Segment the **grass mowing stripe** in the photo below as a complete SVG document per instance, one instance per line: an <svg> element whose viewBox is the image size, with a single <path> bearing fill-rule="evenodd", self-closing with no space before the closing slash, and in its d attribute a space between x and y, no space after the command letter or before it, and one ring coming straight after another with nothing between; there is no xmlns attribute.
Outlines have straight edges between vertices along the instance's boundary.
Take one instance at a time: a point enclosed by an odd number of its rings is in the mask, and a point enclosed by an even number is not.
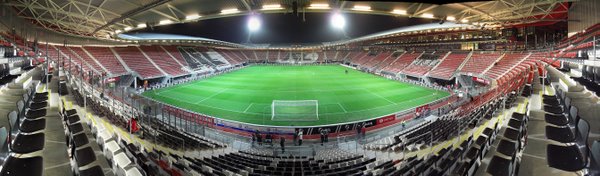
<svg viewBox="0 0 600 176"><path fill-rule="evenodd" d="M393 113L418 106L438 99L447 96L447 92L439 91L422 87L394 81L374 75L364 73L336 65L326 65L324 66L252 66L232 72L193 82L153 91L146 91L143 95L171 105L225 119L257 124L283 126L290 126L292 122L271 121L271 104L273 100L318 100L319 121L293 122L296 126L313 125L322 125L368 119ZM346 69L349 73L345 74Z"/></svg>

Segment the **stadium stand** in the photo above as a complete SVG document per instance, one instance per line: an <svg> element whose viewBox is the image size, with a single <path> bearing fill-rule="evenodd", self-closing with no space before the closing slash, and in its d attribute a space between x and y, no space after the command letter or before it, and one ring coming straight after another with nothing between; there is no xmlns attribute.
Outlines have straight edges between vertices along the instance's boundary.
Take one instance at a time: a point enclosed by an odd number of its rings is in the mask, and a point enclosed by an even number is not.
<svg viewBox="0 0 600 176"><path fill-rule="evenodd" d="M123 65L116 57L110 49L111 48L105 47L90 47L86 46L82 48L91 54L90 55L94 58L107 69L110 73L114 75L118 75L126 73L127 71Z"/></svg>
<svg viewBox="0 0 600 176"><path fill-rule="evenodd" d="M269 57L268 56L268 51L264 50L258 50L254 51L254 52L256 56L257 62L263 62L268 61Z"/></svg>
<svg viewBox="0 0 600 176"><path fill-rule="evenodd" d="M154 63L168 74L175 77L177 76L181 76L187 73L181 69L181 66L170 56L163 50L158 46L140 46L139 48L150 59L153 60Z"/></svg>
<svg viewBox="0 0 600 176"><path fill-rule="evenodd" d="M393 53L389 51L385 51L380 53L379 54L370 60L365 62L366 63L360 64L363 66L368 68L373 69L382 62L383 62L388 59L389 59L392 54Z"/></svg>
<svg viewBox="0 0 600 176"><path fill-rule="evenodd" d="M443 57L445 57L446 53L442 53L445 55L441 55L438 53L431 53L433 54L424 53L416 59L408 66L402 70L402 73L413 76L418 77L419 77L423 76L439 63L439 59Z"/></svg>
<svg viewBox="0 0 600 176"><path fill-rule="evenodd" d="M80 57L76 55L67 47L59 46L55 46L58 50L59 53L68 61L70 60L74 64L80 67L82 67L83 71L86 73L89 71L93 71L97 74L98 74L102 73L100 72L97 70L96 70L88 63Z"/></svg>
<svg viewBox="0 0 600 176"><path fill-rule="evenodd" d="M115 47L112 48L115 52L124 62L130 68L134 71L138 73L142 78L153 78L158 77L165 76L159 68L158 68L145 56L141 52L138 47Z"/></svg>
<svg viewBox="0 0 600 176"><path fill-rule="evenodd" d="M428 74L428 76L429 76L442 79L450 79L459 67L468 57L469 53L460 53L462 52L455 53L453 52L448 55L440 64L431 70Z"/></svg>
<svg viewBox="0 0 600 176"><path fill-rule="evenodd" d="M399 57L396 61L392 63L388 66L383 68L383 70L394 73L398 73L401 71L409 65L415 60L423 54L421 53L405 53Z"/></svg>
<svg viewBox="0 0 600 176"><path fill-rule="evenodd" d="M181 66L184 67L188 66L188 64L186 60L184 59L182 55L177 48L177 46L163 46L165 45L161 46L160 47L171 56L176 59Z"/></svg>
<svg viewBox="0 0 600 176"><path fill-rule="evenodd" d="M67 47L71 53L72 51L73 53L73 55L78 57L79 58L83 59L83 62L87 63L87 64L92 66L93 69L102 73L104 73L105 72L103 67L99 65L97 61L89 56L81 47Z"/></svg>
<svg viewBox="0 0 600 176"><path fill-rule="evenodd" d="M495 62L491 68L483 74L493 79L497 79L502 76L503 76L505 72L510 70L513 67L519 65L523 60L527 59L528 53L516 53L514 54L506 53L502 59L497 62Z"/></svg>
<svg viewBox="0 0 600 176"><path fill-rule="evenodd" d="M178 49L181 54L188 65L192 70L200 70L204 68L211 66L206 64L208 63L204 60L205 59L200 60L196 57L203 57L197 53L195 53L195 49L194 49L190 47L185 48L183 47L178 47Z"/></svg>
<svg viewBox="0 0 600 176"><path fill-rule="evenodd" d="M473 53L461 70L464 73L481 74L493 66L493 62L494 63L503 56L502 54L498 53Z"/></svg>
<svg viewBox="0 0 600 176"><path fill-rule="evenodd" d="M279 61L279 57L280 51L276 50L268 50L268 53L267 58L266 56L268 62L275 63L278 59Z"/></svg>

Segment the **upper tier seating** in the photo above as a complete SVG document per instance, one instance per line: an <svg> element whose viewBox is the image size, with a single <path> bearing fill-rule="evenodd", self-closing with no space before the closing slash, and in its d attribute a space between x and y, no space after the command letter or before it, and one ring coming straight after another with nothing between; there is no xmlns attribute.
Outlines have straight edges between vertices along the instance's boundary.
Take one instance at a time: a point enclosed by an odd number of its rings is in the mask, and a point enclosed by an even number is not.
<svg viewBox="0 0 600 176"><path fill-rule="evenodd" d="M151 46L140 46L140 48L150 59L154 61L154 63L158 66L168 74L172 76L180 76L186 74L181 68L181 66L170 56L163 50L158 46L153 46L155 45Z"/></svg>
<svg viewBox="0 0 600 176"><path fill-rule="evenodd" d="M323 53L323 58L320 59L330 61L337 60L336 55L339 53L335 51L325 51L321 53Z"/></svg>
<svg viewBox="0 0 600 176"><path fill-rule="evenodd" d="M395 61L389 65L383 68L383 70L394 73L397 73L401 71L407 66L409 65L423 53L406 53L399 57L396 61Z"/></svg>
<svg viewBox="0 0 600 176"><path fill-rule="evenodd" d="M505 56L499 61L494 64L495 65L484 74L488 76L493 79L497 79L499 78L507 72L511 68L516 65L520 63L520 61L524 59L528 54L524 53L522 54L518 53L514 53L516 54L505 54Z"/></svg>
<svg viewBox="0 0 600 176"><path fill-rule="evenodd" d="M501 54L497 53L488 54L486 53L473 53L472 55L467 62L463 67L460 72L466 73L481 74L489 67L500 57L501 57Z"/></svg>
<svg viewBox="0 0 600 176"><path fill-rule="evenodd" d="M127 72L125 68L123 66L110 49L111 48L105 47L84 47L83 49L87 51L101 64L111 73L114 74L122 74Z"/></svg>
<svg viewBox="0 0 600 176"><path fill-rule="evenodd" d="M66 56L66 61L72 61L74 65L80 66L84 67L83 68L84 73L86 73L90 70L93 70L88 63L84 61L78 56L74 54L71 50L66 47L60 46L54 46L59 50L60 54L61 52L64 59ZM99 72L95 70L94 70L97 75Z"/></svg>
<svg viewBox="0 0 600 176"><path fill-rule="evenodd" d="M80 47L68 47L73 53L77 55L81 58L82 58L84 62L88 63L90 65L96 70L102 72L104 72L103 68L92 58Z"/></svg>
<svg viewBox="0 0 600 176"><path fill-rule="evenodd" d="M416 60L410 65L402 70L402 73L409 75L416 76L423 76L433 68L439 61L438 59L442 57L442 56L436 53L437 54L423 54Z"/></svg>
<svg viewBox="0 0 600 176"><path fill-rule="evenodd" d="M451 53L435 68L429 72L429 76L430 76L443 79L450 79L453 75L454 73L464 61L467 57L469 53Z"/></svg>
<svg viewBox="0 0 600 176"><path fill-rule="evenodd" d="M365 63L363 63L363 66L369 68L373 68L378 65L382 62L387 60L391 60L390 57L391 59L392 52L388 51L380 53L378 55L369 61L368 61Z"/></svg>
<svg viewBox="0 0 600 176"><path fill-rule="evenodd" d="M256 55L258 61L264 61L268 59L267 53L268 51L261 50L259 51L254 51L254 52Z"/></svg>
<svg viewBox="0 0 600 176"><path fill-rule="evenodd" d="M243 50L242 49L240 57L241 56L245 60L251 61L255 61L257 60L255 52L251 50ZM281 56L283 56L282 54Z"/></svg>
<svg viewBox="0 0 600 176"><path fill-rule="evenodd" d="M269 50L268 52L267 59L270 62L276 62L279 58L280 51L273 50Z"/></svg>
<svg viewBox="0 0 600 176"><path fill-rule="evenodd" d="M232 65L237 65L243 62L239 61L241 60L238 56L233 53L236 51L226 50L217 50L218 53L223 57Z"/></svg>
<svg viewBox="0 0 600 176"><path fill-rule="evenodd" d="M127 64L129 68L136 72L143 78L153 78L163 76L165 76L143 55L137 47L116 47L113 48L123 61Z"/></svg>
<svg viewBox="0 0 600 176"><path fill-rule="evenodd" d="M184 59L182 55L177 48L177 46L159 46L161 47L172 56L183 66L188 66L188 64L185 59Z"/></svg>
<svg viewBox="0 0 600 176"><path fill-rule="evenodd" d="M193 48L189 48L179 47L178 49L179 51L190 68L190 69L195 70L210 66L211 65L207 65L207 61L203 60L205 59L199 60L195 57L203 57L197 54L194 54L195 50Z"/></svg>

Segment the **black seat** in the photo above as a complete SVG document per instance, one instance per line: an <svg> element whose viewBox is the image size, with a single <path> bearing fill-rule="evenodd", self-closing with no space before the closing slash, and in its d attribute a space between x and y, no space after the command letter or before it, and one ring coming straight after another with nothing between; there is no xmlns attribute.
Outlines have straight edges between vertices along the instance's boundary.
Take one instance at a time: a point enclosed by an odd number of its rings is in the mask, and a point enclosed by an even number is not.
<svg viewBox="0 0 600 176"><path fill-rule="evenodd" d="M562 143L567 143L574 142L576 139L577 127L581 121L579 116L576 116L575 120L574 121L577 125L577 126L573 125L566 126L562 127L546 126L545 129L545 134L548 139L556 141Z"/></svg>
<svg viewBox="0 0 600 176"><path fill-rule="evenodd" d="M48 103L46 102L34 102L30 104L29 107L31 109L36 110L44 108L48 106Z"/></svg>
<svg viewBox="0 0 600 176"><path fill-rule="evenodd" d="M44 133L34 133L36 134L24 135L20 134L16 136L14 140L12 141L11 148L13 152L18 153L29 153L39 151L43 149L44 147L45 136Z"/></svg>
<svg viewBox="0 0 600 176"><path fill-rule="evenodd" d="M508 176L512 175L512 164L511 160L506 159L498 156L493 156L493 157L490 162L486 171L488 173L491 175L496 176Z"/></svg>
<svg viewBox="0 0 600 176"><path fill-rule="evenodd" d="M85 133L79 133L81 134L74 135L72 138L72 143L75 148L76 148L80 147L89 143L87 136Z"/></svg>
<svg viewBox="0 0 600 176"><path fill-rule="evenodd" d="M509 157L511 157L516 154L517 148L517 144L514 142L513 142L506 140L502 139L499 143L497 148L496 151Z"/></svg>
<svg viewBox="0 0 600 176"><path fill-rule="evenodd" d="M67 117L67 121L69 125L76 123L80 121L80 119L78 115L75 115Z"/></svg>
<svg viewBox="0 0 600 176"><path fill-rule="evenodd" d="M29 119L35 119L46 116L46 109L40 109L36 110L31 110L27 111L27 113L25 115L26 118Z"/></svg>
<svg viewBox="0 0 600 176"><path fill-rule="evenodd" d="M594 141L591 148L590 149L590 155L591 159L590 168L591 175L600 175L600 140Z"/></svg>
<svg viewBox="0 0 600 176"><path fill-rule="evenodd" d="M511 140L516 141L518 141L520 136L520 132L514 129L508 128L507 127L504 133L504 137Z"/></svg>
<svg viewBox="0 0 600 176"><path fill-rule="evenodd" d="M79 173L80 176L104 176L104 173L101 167L99 166L95 166L84 170L80 170Z"/></svg>
<svg viewBox="0 0 600 176"><path fill-rule="evenodd" d="M36 120L25 120L21 123L20 128L21 132L28 133L30 133L38 131L45 129L46 125L46 119L38 119Z"/></svg>
<svg viewBox="0 0 600 176"><path fill-rule="evenodd" d="M552 114L545 114L545 122L556 126L564 126L569 124L569 122L572 122L574 125L573 118L577 116L578 112L578 109L574 106L570 106L569 110L569 114L562 114L558 115Z"/></svg>
<svg viewBox="0 0 600 176"><path fill-rule="evenodd" d="M589 134L589 123L583 119L580 119L577 126L576 140L574 145L565 146L561 146L552 144L547 144L547 161L549 166L558 169L572 172L581 170L587 166L588 162L588 154L587 141Z"/></svg>
<svg viewBox="0 0 600 176"><path fill-rule="evenodd" d="M43 158L39 156L27 158L18 158L10 156L6 160L2 167L2 170L0 171L0 175L5 176L42 176L44 168L43 167Z"/></svg>
<svg viewBox="0 0 600 176"><path fill-rule="evenodd" d="M75 151L75 159L78 167L86 166L87 165L95 161L96 159L95 153L91 147L87 147Z"/></svg>
<svg viewBox="0 0 600 176"><path fill-rule="evenodd" d="M73 134L77 134L82 132L83 130L83 126L79 123L75 123L77 124L69 125L69 131Z"/></svg>

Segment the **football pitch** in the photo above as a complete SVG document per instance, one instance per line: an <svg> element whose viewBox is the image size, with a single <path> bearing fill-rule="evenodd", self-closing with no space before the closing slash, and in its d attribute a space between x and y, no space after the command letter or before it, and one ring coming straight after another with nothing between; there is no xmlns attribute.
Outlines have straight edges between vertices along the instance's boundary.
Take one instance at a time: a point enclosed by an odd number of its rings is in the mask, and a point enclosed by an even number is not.
<svg viewBox="0 0 600 176"><path fill-rule="evenodd" d="M425 104L447 96L449 93L387 79L337 65L307 66L272 66L254 65L235 71L205 79L161 89L143 92L143 95L161 102L181 108L223 119L261 125L284 126L306 126L323 125L358 121L391 114ZM272 106L273 100L317 100L318 119L305 121L301 119L296 120L272 120Z"/></svg>

